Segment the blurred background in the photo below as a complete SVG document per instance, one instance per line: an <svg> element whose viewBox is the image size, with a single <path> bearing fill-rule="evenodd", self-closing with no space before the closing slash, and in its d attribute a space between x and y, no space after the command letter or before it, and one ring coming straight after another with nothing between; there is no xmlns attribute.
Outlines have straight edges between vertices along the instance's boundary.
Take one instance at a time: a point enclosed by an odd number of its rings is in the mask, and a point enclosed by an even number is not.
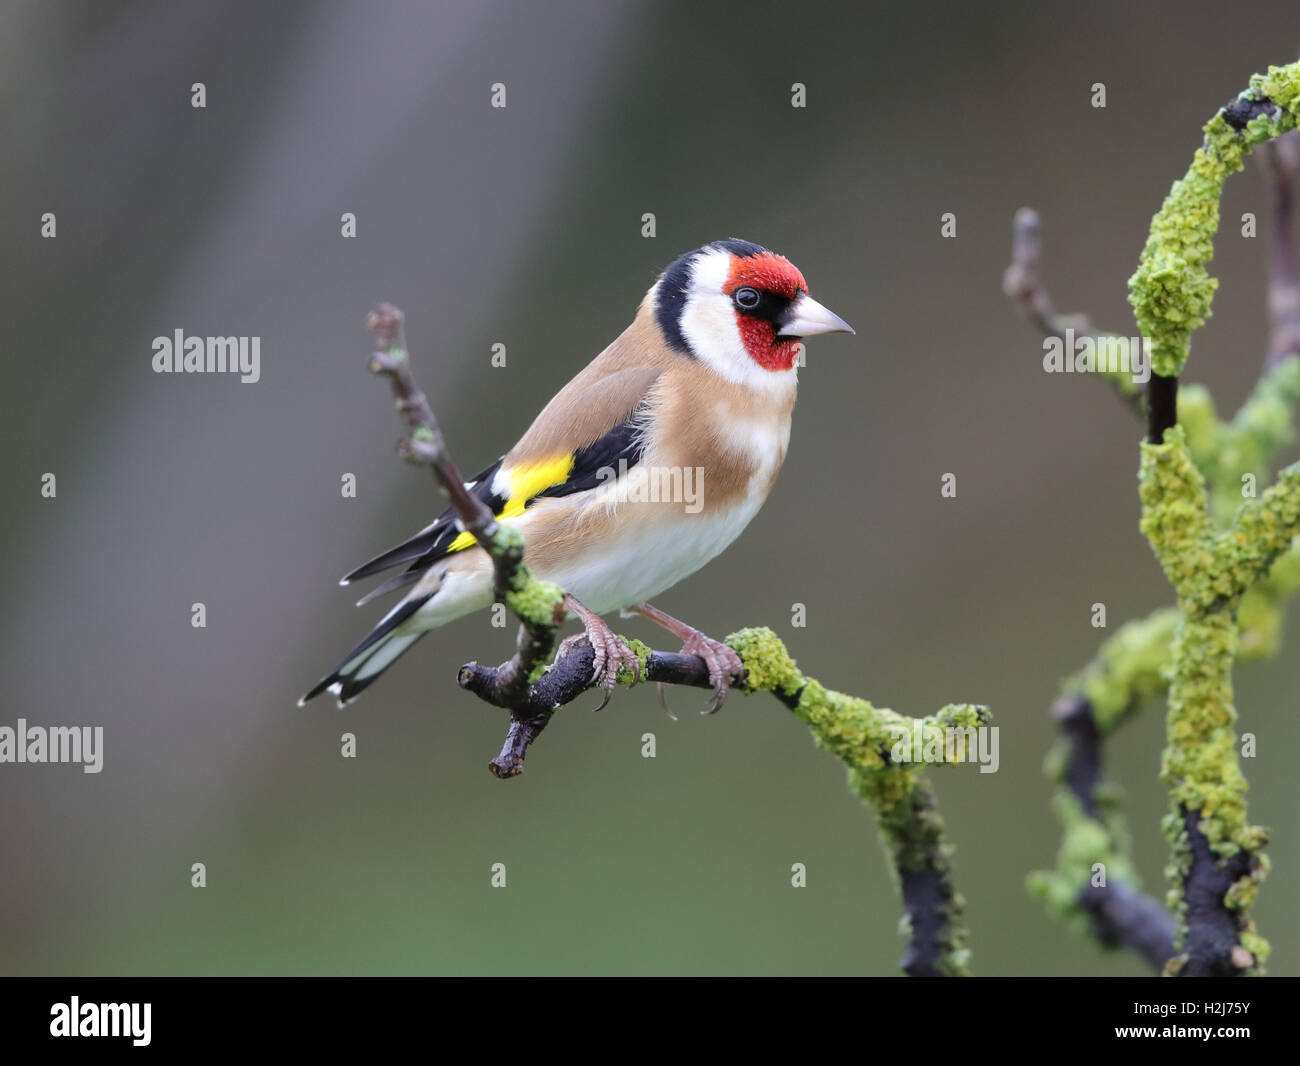
<svg viewBox="0 0 1300 1066"><path fill-rule="evenodd" d="M1143 967L1075 938L1025 895L1026 872L1053 864L1059 837L1042 768L1058 681L1094 653L1091 604L1106 603L1110 631L1171 598L1137 526L1137 423L1100 383L1041 371L1041 342L999 292L1014 209L1033 204L1044 217L1046 279L1059 305L1129 332L1126 289L1152 214L1200 141L1200 126L1259 70L1295 57L1300 29L1293 3L1263 0L1225 33L1222 3L649 3L59 3L0 4L0 257L7 312L0 582L5 723L103 725L104 772L61 766L0 766L0 965L6 973L168 974L539 973L894 974L901 950L898 901L869 815L848 794L843 770L773 698L734 696L717 717L697 717L704 693L670 692L679 722L664 716L652 687L623 691L597 716L593 694L558 712L516 781L488 774L508 721L455 686L462 661L504 659L514 636L477 615L429 637L349 710L294 702L384 611L335 586L339 575L424 525L441 505L428 475L392 457L400 429L384 386L366 373L365 311L382 298L405 308L416 366L463 470L504 452L548 397L625 326L655 274L682 251L734 234L786 253L858 335L811 342L787 464L768 504L734 548L658 603L713 635L767 623L822 682L915 716L956 700L991 704L1002 733L999 773L954 768L934 774L968 908L975 970L984 974L1128 974ZM1254 912L1278 974L1300 974L1300 844L1292 754L1300 743L1294 635L1277 660L1237 671L1240 726L1261 738L1249 773L1252 820L1274 827L1273 869ZM1265 352L1268 183L1258 162L1229 184L1213 273L1224 282L1188 367L1229 412L1248 394ZM1108 775L1124 786L1144 887L1162 894L1161 708L1151 708L1109 748ZM153 337L186 334L261 336L262 380L151 372ZM621 628L667 648L666 636L632 620ZM1242 212L1260 215L1260 238L1239 238ZM942 213L957 214L957 239L940 239ZM57 473L57 499L40 498L42 473ZM356 733L358 758L340 758L342 732ZM791 863L807 865L808 888L790 888ZM57 214L57 239L40 238L42 213ZM340 237L341 213L356 213L357 239ZM192 863L206 863L208 888L190 888ZM507 864L508 889L488 887L496 862ZM939 497L943 473L957 474L957 498ZM507 85L507 108L488 106L494 82ZM807 85L807 108L790 107L792 83ZM644 732L657 735L657 759L640 757ZM207 108L191 108L192 83L206 85Z"/></svg>

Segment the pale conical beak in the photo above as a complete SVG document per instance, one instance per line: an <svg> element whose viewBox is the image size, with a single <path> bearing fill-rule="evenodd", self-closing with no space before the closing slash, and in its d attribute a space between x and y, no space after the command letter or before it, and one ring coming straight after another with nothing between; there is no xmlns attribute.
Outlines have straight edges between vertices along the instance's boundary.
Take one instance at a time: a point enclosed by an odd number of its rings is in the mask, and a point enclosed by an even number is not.
<svg viewBox="0 0 1300 1066"><path fill-rule="evenodd" d="M790 306L777 321L779 337L800 337L819 334L834 333L847 333L852 334L856 333L845 321L804 292Z"/></svg>

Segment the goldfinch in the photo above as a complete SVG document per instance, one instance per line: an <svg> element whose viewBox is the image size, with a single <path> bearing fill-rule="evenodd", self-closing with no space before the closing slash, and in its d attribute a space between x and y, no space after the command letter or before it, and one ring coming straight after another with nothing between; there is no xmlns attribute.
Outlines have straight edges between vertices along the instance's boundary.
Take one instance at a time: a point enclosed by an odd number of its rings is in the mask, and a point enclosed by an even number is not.
<svg viewBox="0 0 1300 1066"><path fill-rule="evenodd" d="M527 567L565 590L595 652L594 679L610 692L619 664L636 661L599 616L615 610L635 611L682 638L684 650L706 660L718 707L743 666L733 651L645 602L701 568L734 541L765 501L786 455L796 394L797 364L802 337L854 330L810 296L803 275L789 260L753 243L730 238L706 245L676 259L651 286L630 326L553 398L511 450L468 482L466 487L523 534ZM493 603L494 577L490 560L449 509L419 533L347 574L341 585L400 566L405 569L358 602L410 586L410 591L348 655L301 699L299 705L329 689L343 706L359 694L425 633Z"/></svg>

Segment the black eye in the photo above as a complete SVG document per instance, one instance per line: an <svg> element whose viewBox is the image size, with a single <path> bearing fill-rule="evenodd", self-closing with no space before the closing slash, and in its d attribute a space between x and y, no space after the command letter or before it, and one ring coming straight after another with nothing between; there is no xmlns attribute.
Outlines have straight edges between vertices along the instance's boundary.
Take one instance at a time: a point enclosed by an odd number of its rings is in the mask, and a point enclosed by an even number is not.
<svg viewBox="0 0 1300 1066"><path fill-rule="evenodd" d="M751 287L740 287L733 295L733 300L737 308L743 311L751 311L758 307L761 300L760 292Z"/></svg>

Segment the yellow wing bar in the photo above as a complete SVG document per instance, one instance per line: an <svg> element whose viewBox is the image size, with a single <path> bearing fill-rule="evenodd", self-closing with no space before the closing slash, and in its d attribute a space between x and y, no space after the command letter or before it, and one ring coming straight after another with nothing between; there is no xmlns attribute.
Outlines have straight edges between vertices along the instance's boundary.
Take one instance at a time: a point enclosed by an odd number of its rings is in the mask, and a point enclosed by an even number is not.
<svg viewBox="0 0 1300 1066"><path fill-rule="evenodd" d="M528 502L546 489L563 483L568 477L574 465L574 455L570 453L550 459L499 471L496 477L505 480L506 503L495 517L500 521L519 516L523 513ZM448 552L453 553L471 547L476 543L473 534L466 531L459 534L448 547Z"/></svg>

